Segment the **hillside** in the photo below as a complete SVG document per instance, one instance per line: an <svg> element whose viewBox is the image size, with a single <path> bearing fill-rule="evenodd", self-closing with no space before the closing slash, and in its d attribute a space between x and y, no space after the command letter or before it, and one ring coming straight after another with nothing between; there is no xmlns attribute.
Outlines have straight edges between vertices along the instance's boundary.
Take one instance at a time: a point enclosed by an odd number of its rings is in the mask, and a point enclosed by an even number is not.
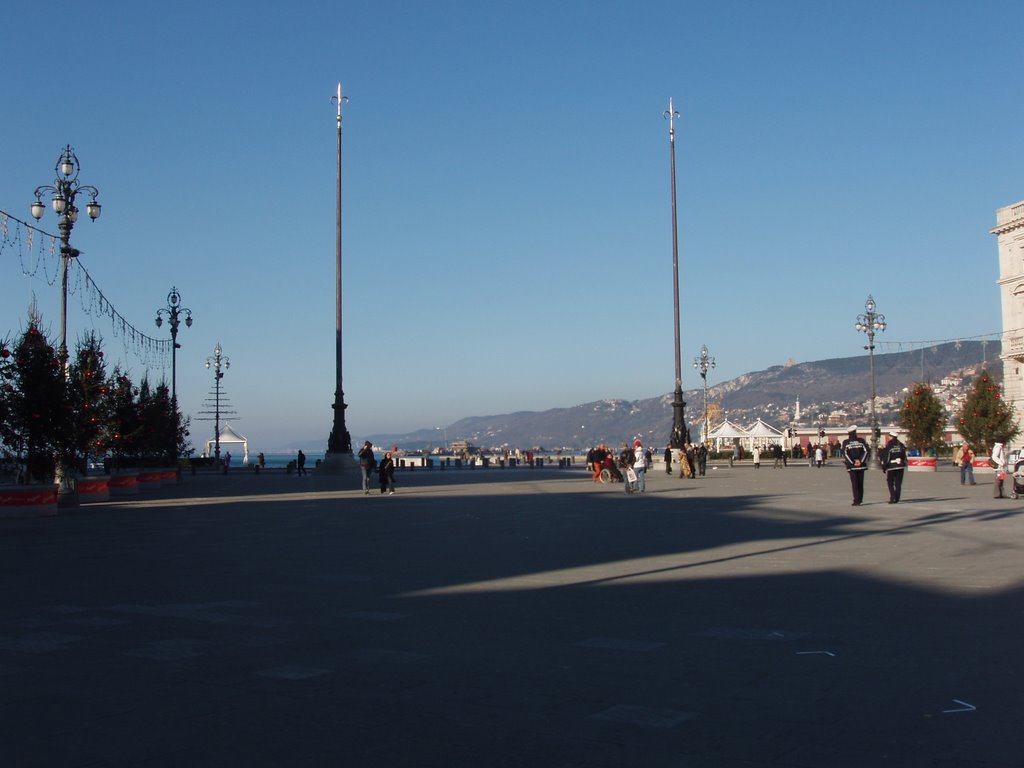
<svg viewBox="0 0 1024 768"><path fill-rule="evenodd" d="M636 401L609 399L564 408L464 418L446 427L449 441L468 440L474 445L492 448L584 448L603 441L614 445L639 434L653 446L666 443L672 425L672 394L668 394ZM760 417L779 427L782 414L788 419L798 397L805 415L847 404L855 410L870 398L871 387L867 355L772 367L709 387L709 402L718 403L729 418L744 425ZM982 360L987 358L990 372L1000 379L1002 372L998 342L963 341L910 351L875 355L876 391L879 397L897 395L905 387L919 381L938 382L957 371L980 371ZM408 450L439 445L435 427L402 434L383 434L369 436L376 445L397 445ZM703 389L685 390L687 420L696 437L703 414Z"/></svg>

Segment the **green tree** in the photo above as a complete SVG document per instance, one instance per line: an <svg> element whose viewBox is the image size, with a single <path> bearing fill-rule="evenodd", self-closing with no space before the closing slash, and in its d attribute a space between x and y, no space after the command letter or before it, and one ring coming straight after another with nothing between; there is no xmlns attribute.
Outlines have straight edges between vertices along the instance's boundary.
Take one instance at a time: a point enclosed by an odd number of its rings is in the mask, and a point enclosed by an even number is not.
<svg viewBox="0 0 1024 768"><path fill-rule="evenodd" d="M14 455L18 462L24 464L29 480L46 481L55 475L55 456L64 454L71 442L67 388L60 360L41 328L39 316L32 314L28 326L5 359L3 371L3 406L4 418L0 426L0 439Z"/></svg>
<svg viewBox="0 0 1024 768"><path fill-rule="evenodd" d="M8 444L8 426L11 416L11 400L13 392L14 363L9 339L1 339L0 344L0 455L5 463L12 458L15 451L14 446Z"/></svg>
<svg viewBox="0 0 1024 768"><path fill-rule="evenodd" d="M1019 433L1013 405L1002 399L999 385L986 370L982 370L967 396L960 412L958 427L959 432L976 453L984 455L990 452L995 442L1010 443Z"/></svg>
<svg viewBox="0 0 1024 768"><path fill-rule="evenodd" d="M176 402L171 396L166 383L159 383L154 390L152 408L156 425L156 449L154 454L162 466L174 466L179 456L187 454L188 420L182 418Z"/></svg>
<svg viewBox="0 0 1024 768"><path fill-rule="evenodd" d="M174 466L178 456L188 453L187 439L188 435L187 422L178 411L165 382L153 386L145 376L135 392L134 409L138 428L131 443L131 448L144 466ZM125 428L130 423L130 419L122 419L121 423Z"/></svg>
<svg viewBox="0 0 1024 768"><path fill-rule="evenodd" d="M108 388L102 351L99 340L93 333L80 342L68 371L68 383L72 417L74 463L80 471L86 472L90 457L100 458L104 456L106 447L103 437L109 420L108 405Z"/></svg>
<svg viewBox="0 0 1024 768"><path fill-rule="evenodd" d="M941 444L946 422L945 411L929 385L924 383L915 383L911 389L911 393L903 402L900 413L900 424L908 433L908 445L919 450L923 455L931 451L936 451Z"/></svg>
<svg viewBox="0 0 1024 768"><path fill-rule="evenodd" d="M114 460L115 467L133 466L139 454L139 440L142 430L142 424L137 401L139 392L134 386L129 376L116 366L109 380L108 402L109 414L104 440Z"/></svg>

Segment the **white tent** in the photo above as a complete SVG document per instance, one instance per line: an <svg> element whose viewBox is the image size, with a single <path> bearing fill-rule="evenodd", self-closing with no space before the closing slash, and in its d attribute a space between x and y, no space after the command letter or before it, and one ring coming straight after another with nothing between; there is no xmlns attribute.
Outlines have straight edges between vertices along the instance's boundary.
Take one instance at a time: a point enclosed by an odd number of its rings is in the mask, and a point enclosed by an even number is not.
<svg viewBox="0 0 1024 768"><path fill-rule="evenodd" d="M710 431L709 439L730 439L743 438L747 437L747 431L738 425L734 424L727 419Z"/></svg>
<svg viewBox="0 0 1024 768"><path fill-rule="evenodd" d="M762 447L776 443L782 444L783 433L779 430L766 423L759 418L754 424L747 428L745 438L749 438L749 445L751 449L755 446Z"/></svg>
<svg viewBox="0 0 1024 768"><path fill-rule="evenodd" d="M232 428L230 424L226 423L221 426L219 434L220 454L223 457L225 453L232 450L238 451L240 446L243 454L242 465L245 466L249 464L248 444L247 439L239 434ZM214 455L216 440L211 439L206 442L205 451L205 455L210 456Z"/></svg>
<svg viewBox="0 0 1024 768"><path fill-rule="evenodd" d="M725 443L732 445L741 440L747 437L746 431L741 427L733 423L727 419L710 431L709 439L714 441L714 450L718 451L722 450L722 444Z"/></svg>

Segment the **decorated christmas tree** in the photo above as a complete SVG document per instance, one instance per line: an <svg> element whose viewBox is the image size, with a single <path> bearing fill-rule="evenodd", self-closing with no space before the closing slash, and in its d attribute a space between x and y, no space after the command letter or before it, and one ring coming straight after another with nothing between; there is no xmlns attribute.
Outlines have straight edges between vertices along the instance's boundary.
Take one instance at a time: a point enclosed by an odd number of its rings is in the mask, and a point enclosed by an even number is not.
<svg viewBox="0 0 1024 768"><path fill-rule="evenodd" d="M900 413L900 424L908 433L907 442L910 447L915 448L923 455L933 452L941 444L946 422L946 415L943 407L928 384L916 383L911 388L911 392L902 405Z"/></svg>
<svg viewBox="0 0 1024 768"><path fill-rule="evenodd" d="M108 392L103 353L100 347L100 341L93 333L79 343L68 373L69 395L73 421L74 462L80 472L87 473L88 459L101 457L107 452L103 435L108 419Z"/></svg>
<svg viewBox="0 0 1024 768"><path fill-rule="evenodd" d="M990 452L995 442L1009 443L1019 432L1012 404L1003 399L999 385L985 369L976 380L966 398L959 417L958 430L968 444L974 448L976 454L983 455Z"/></svg>
<svg viewBox="0 0 1024 768"><path fill-rule="evenodd" d="M32 312L28 327L12 348L4 358L3 377L4 420L0 425L3 443L25 468L27 478L37 481L51 480L55 473L55 456L64 454L71 442L71 431L68 418L67 389L60 360L41 328L39 316Z"/></svg>
<svg viewBox="0 0 1024 768"><path fill-rule="evenodd" d="M134 386L130 377L117 366L109 379L109 418L103 438L112 457L115 470L133 466L139 453L139 441L143 424L137 404L138 391Z"/></svg>

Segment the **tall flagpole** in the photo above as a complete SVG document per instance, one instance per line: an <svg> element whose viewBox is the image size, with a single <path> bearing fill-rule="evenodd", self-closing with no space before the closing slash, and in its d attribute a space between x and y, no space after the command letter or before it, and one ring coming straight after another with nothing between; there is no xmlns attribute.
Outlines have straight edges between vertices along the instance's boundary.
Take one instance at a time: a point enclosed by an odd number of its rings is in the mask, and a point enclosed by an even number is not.
<svg viewBox="0 0 1024 768"><path fill-rule="evenodd" d="M337 185L336 208L336 385L335 398L332 407L334 411L333 426L328 443L328 464L331 455L352 455L351 438L345 424L345 411L347 407L344 401L342 378L342 104L349 99L342 95L342 87L340 81L337 86L337 94L330 99L336 104L337 138Z"/></svg>
<svg viewBox="0 0 1024 768"><path fill-rule="evenodd" d="M669 139L671 178L671 205L672 227L673 272L674 323L675 345L675 387L672 405L673 411L673 425L670 440L671 448L682 449L687 439L687 432L685 424L685 403L683 399L680 334L678 251L676 199L675 142L674 119L680 115L673 107L672 99L670 97L669 108L663 116L669 120Z"/></svg>

